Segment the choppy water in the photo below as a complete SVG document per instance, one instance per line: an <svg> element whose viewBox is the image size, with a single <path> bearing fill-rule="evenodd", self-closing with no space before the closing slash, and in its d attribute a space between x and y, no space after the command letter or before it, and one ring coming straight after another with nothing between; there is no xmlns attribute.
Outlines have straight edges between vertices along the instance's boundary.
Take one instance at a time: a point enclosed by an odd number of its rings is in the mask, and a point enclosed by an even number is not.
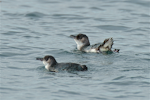
<svg viewBox="0 0 150 100"><path fill-rule="evenodd" d="M0 5L0 54L0 96L1 100L150 100L150 26L150 0L1 0ZM83 33L89 36L91 44L101 42L106 38L113 37L115 41L113 47L120 49L120 53L107 55L88 53L83 53L76 50L75 43L69 36L72 34L77 34L79 33ZM42 62L36 61L35 57L42 57L49 54L54 56L58 62L73 62L87 65L89 69L87 72L81 72L67 73L69 72L52 73L45 70Z"/></svg>

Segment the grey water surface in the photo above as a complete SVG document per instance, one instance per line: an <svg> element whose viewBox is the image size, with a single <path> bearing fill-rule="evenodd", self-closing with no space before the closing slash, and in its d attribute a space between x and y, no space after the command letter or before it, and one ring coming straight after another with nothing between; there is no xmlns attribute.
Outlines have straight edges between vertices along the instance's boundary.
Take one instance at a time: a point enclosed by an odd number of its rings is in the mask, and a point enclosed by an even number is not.
<svg viewBox="0 0 150 100"><path fill-rule="evenodd" d="M150 0L0 0L0 100L150 100ZM84 53L77 50L74 40L69 37L71 34L85 33L89 37L91 44L102 42L105 38L113 37L114 41L113 49L114 48L120 49L120 53L115 53L106 55L93 53ZM89 70L84 72L60 72L56 73L47 71L41 61L36 61L36 57L42 57L46 55L51 55L55 57L58 62L68 62L79 63L87 66Z"/></svg>

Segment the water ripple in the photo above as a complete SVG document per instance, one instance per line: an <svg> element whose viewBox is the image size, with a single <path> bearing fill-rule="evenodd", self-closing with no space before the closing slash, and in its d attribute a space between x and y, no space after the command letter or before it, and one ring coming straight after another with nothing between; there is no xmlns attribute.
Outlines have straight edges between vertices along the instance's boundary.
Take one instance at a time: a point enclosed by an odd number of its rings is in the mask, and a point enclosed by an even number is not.
<svg viewBox="0 0 150 100"><path fill-rule="evenodd" d="M82 6L71 6L68 8L80 9L86 8Z"/></svg>
<svg viewBox="0 0 150 100"><path fill-rule="evenodd" d="M127 30L131 28L125 26L121 26L109 25L101 25L97 26L93 26L99 28L106 30Z"/></svg>
<svg viewBox="0 0 150 100"><path fill-rule="evenodd" d="M129 85L145 85L143 84L147 85L150 85L150 82L143 82L139 81L141 82L137 81L126 81L122 82L106 82L102 84L107 84L111 85L109 84L114 85L122 85L120 86L124 85L122 86Z"/></svg>
<svg viewBox="0 0 150 100"><path fill-rule="evenodd" d="M53 19L62 19L75 20L84 20L89 19L89 17L85 17L80 15L68 14L53 14L52 17L53 15Z"/></svg>
<svg viewBox="0 0 150 100"><path fill-rule="evenodd" d="M125 78L125 76L119 76L119 77L112 79L115 80L119 80L123 78Z"/></svg>
<svg viewBox="0 0 150 100"><path fill-rule="evenodd" d="M23 91L25 89L20 89L12 88L4 87L0 87L1 90L6 91L6 90L9 91L14 91L12 92L17 91L15 92L19 91Z"/></svg>
<svg viewBox="0 0 150 100"><path fill-rule="evenodd" d="M143 7L149 7L150 5L150 1L144 1L144 2L140 0L127 0L123 2L125 2L135 4L139 5Z"/></svg>
<svg viewBox="0 0 150 100"><path fill-rule="evenodd" d="M90 7L90 9L95 10L99 10L103 11L105 10L99 7Z"/></svg>
<svg viewBox="0 0 150 100"><path fill-rule="evenodd" d="M28 13L24 16L26 17L33 18L40 18L46 16L45 14L38 12L30 12L32 13Z"/></svg>

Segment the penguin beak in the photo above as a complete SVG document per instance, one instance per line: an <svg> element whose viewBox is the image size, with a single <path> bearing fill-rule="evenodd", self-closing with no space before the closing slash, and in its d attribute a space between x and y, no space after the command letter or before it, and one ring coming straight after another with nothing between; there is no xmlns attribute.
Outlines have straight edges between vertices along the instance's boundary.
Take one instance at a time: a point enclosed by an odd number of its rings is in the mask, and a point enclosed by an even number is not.
<svg viewBox="0 0 150 100"><path fill-rule="evenodd" d="M43 58L36 58L36 60L40 60L43 61Z"/></svg>
<svg viewBox="0 0 150 100"><path fill-rule="evenodd" d="M74 35L70 35L70 37L74 39L75 38L77 37Z"/></svg>

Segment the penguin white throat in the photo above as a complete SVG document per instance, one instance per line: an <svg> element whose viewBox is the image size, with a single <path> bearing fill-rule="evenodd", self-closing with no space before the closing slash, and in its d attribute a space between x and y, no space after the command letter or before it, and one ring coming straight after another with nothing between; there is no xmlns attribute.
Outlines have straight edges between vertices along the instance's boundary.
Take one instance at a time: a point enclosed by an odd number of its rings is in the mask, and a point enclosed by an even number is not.
<svg viewBox="0 0 150 100"><path fill-rule="evenodd" d="M83 50L84 47L90 46L89 42L85 43L84 43L81 41L74 39L77 45L77 49L79 50Z"/></svg>

